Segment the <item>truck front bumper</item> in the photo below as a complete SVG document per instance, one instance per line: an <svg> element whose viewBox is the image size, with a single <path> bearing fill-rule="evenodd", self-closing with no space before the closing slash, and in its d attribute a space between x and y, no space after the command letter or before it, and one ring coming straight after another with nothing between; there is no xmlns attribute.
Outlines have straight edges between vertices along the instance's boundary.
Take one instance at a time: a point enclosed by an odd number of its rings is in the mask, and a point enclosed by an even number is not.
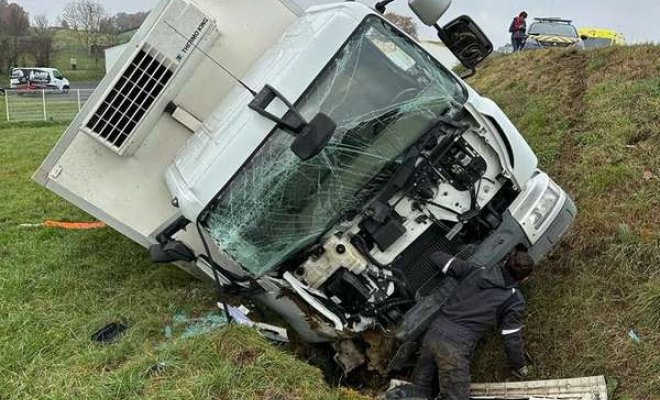
<svg viewBox="0 0 660 400"><path fill-rule="evenodd" d="M470 260L484 266L492 266L499 262L516 247L521 246L527 249L530 255L537 264L557 245L573 223L577 215L576 205L570 197L566 195L562 204L546 230L532 243L521 225L508 210L503 216L503 221L497 230L480 245Z"/></svg>

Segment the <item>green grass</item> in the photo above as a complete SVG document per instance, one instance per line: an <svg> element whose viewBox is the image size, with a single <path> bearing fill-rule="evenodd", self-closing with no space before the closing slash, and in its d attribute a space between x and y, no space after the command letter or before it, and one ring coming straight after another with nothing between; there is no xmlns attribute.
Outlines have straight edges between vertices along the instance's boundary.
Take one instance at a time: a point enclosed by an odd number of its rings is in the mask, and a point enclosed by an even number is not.
<svg viewBox="0 0 660 400"><path fill-rule="evenodd" d="M148 261L146 251L110 229L90 231L69 231L41 228L21 228L19 224L40 222L46 219L88 221L90 217L31 181L30 177L66 126L39 123L0 126L0 159L4 160L0 174L0 377L0 399L208 399L340 399L358 398L351 392L331 389L325 384L319 371L298 360L285 349L275 347L250 330L233 327L190 339L165 338L164 327L179 310L194 315L213 309L213 292L211 287L193 279L174 266L155 266ZM100 345L90 341L90 335L109 321L127 320L131 328L114 344ZM156 363L166 363L163 371L152 373L147 372Z"/></svg>
<svg viewBox="0 0 660 400"><path fill-rule="evenodd" d="M52 62L54 68L58 68L66 78L73 82L99 81L105 74L105 62L102 56L97 59L92 57L73 31L61 29L56 32L55 39L55 56ZM70 61L74 57L78 63L77 69L73 70L70 65Z"/></svg>
<svg viewBox="0 0 660 400"><path fill-rule="evenodd" d="M660 399L660 212L660 156L660 46L635 46L585 52L563 51L542 51L502 57L487 63L471 82L482 94L494 98L511 118L539 155L541 165L574 197L580 210L576 226L551 258L541 266L537 279L526 290L529 302L526 336L529 349L537 362L536 377L547 378L597 374L618 378L618 399ZM475 367L476 378L504 377L505 371L496 366L505 361L496 339L489 340ZM642 343L633 343L626 334L632 328L642 337Z"/></svg>

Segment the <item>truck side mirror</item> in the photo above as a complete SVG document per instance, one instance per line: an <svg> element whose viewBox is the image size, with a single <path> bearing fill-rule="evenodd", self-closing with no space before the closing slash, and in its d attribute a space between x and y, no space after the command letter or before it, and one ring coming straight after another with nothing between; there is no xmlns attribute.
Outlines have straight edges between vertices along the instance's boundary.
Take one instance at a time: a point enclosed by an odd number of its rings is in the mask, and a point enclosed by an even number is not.
<svg viewBox="0 0 660 400"><path fill-rule="evenodd" d="M278 124L280 128L285 130L296 137L290 148L301 160L305 161L310 159L319 154L331 139L336 129L336 124L328 115L321 113L317 114L310 122L306 122L300 112L285 96L270 85L266 85L263 89L255 95L254 99L249 103L249 108L255 111L264 117ZM285 104L289 111L284 118L280 118L267 111L267 108L274 99L278 99Z"/></svg>
<svg viewBox="0 0 660 400"><path fill-rule="evenodd" d="M487 58L493 51L493 44L488 38L477 24L469 16L462 16L447 24L442 29L438 29L438 35L443 42L462 64L469 69L473 69Z"/></svg>
<svg viewBox="0 0 660 400"><path fill-rule="evenodd" d="M318 155L327 145L333 136L336 129L336 123L330 117L323 113L319 113L308 123L296 137L290 148L301 160L306 161Z"/></svg>
<svg viewBox="0 0 660 400"><path fill-rule="evenodd" d="M434 26L451 5L451 0L409 0L408 4L411 9L424 24L430 26Z"/></svg>

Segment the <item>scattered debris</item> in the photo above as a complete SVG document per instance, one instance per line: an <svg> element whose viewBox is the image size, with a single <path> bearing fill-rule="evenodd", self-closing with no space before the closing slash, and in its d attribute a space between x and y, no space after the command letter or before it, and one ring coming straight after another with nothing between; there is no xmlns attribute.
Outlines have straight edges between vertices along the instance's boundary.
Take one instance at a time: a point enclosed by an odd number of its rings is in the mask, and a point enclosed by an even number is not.
<svg viewBox="0 0 660 400"><path fill-rule="evenodd" d="M21 224L20 227L27 228L38 227L55 228L69 230L84 230L101 229L107 227L106 223L101 221L87 222L67 222L47 220L41 223L33 224Z"/></svg>
<svg viewBox="0 0 660 400"><path fill-rule="evenodd" d="M334 359L336 363L340 365L345 373L348 373L354 370L366 362L365 356L362 350L357 347L355 341L348 339L331 344L336 352Z"/></svg>
<svg viewBox="0 0 660 400"><path fill-rule="evenodd" d="M655 178L655 175L649 170L645 170L643 174L643 176L644 180L648 181Z"/></svg>
<svg viewBox="0 0 660 400"><path fill-rule="evenodd" d="M540 400L608 400L607 382L603 376L578 378L534 381L471 384L471 399L476 400L496 399L501 400L513 399ZM393 379L390 383L389 389L408 384L408 382Z"/></svg>
<svg viewBox="0 0 660 400"><path fill-rule="evenodd" d="M227 324L227 320L224 313L210 312L196 318L189 318L184 312L177 312L172 319L172 324L165 325L164 332L165 338L173 338L176 328L183 326L182 338L189 338L209 333Z"/></svg>
<svg viewBox="0 0 660 400"><path fill-rule="evenodd" d="M194 318L189 318L185 313L179 312L174 315L171 324L167 324L164 328L164 336L169 339L175 337L175 332L179 327L184 326L183 332L180 336L185 339L209 333L227 324L228 323L224 308L221 306L219 311L208 312L200 317ZM289 342L288 338L287 331L283 328L268 324L256 322L252 321L248 316L250 311L244 306L235 307L233 306L228 306L232 322L254 328L261 334L268 339L277 342Z"/></svg>
<svg viewBox="0 0 660 400"><path fill-rule="evenodd" d="M148 377L155 376L159 375L165 371L169 366L167 363L163 362L159 362L147 368L143 373L142 376Z"/></svg>
<svg viewBox="0 0 660 400"><path fill-rule="evenodd" d="M102 343L109 343L113 342L116 338L128 329L128 325L124 323L120 322L113 322L108 324L95 333L91 336L91 340Z"/></svg>
<svg viewBox="0 0 660 400"><path fill-rule="evenodd" d="M589 377L569 379L563 379L535 381L473 384L471 387L471 399L519 399L523 398L528 399L548 400L552 399L571 400L608 400L607 385L604 376L599 376L595 377Z"/></svg>
<svg viewBox="0 0 660 400"><path fill-rule="evenodd" d="M636 343L641 343L642 340L641 339L637 333L632 329L631 328L628 332L628 335L631 340Z"/></svg>

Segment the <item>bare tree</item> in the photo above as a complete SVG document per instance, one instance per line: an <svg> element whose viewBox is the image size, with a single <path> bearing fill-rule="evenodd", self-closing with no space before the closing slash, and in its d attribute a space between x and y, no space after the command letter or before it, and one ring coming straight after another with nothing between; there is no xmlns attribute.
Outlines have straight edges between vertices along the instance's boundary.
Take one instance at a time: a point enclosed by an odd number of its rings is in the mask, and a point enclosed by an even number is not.
<svg viewBox="0 0 660 400"><path fill-rule="evenodd" d="M415 20L411 17L404 16L393 12L388 12L384 15L389 21L396 25L405 32L409 35L418 40L417 24L416 26Z"/></svg>
<svg viewBox="0 0 660 400"><path fill-rule="evenodd" d="M30 51L35 58L37 65L42 66L49 66L54 52L54 31L49 22L47 16L42 14L43 15L38 15L33 18L33 26L31 40Z"/></svg>
<svg viewBox="0 0 660 400"><path fill-rule="evenodd" d="M65 5L61 18L63 24L65 23L75 32L91 54L94 49L98 47L102 34L101 30L104 19L108 18L104 8L100 3L89 0L73 0Z"/></svg>
<svg viewBox="0 0 660 400"><path fill-rule="evenodd" d="M4 72L7 68L16 64L21 52L21 47L19 44L20 39L28 35L30 25L28 13L19 5L15 3L9 3L5 0L0 0L0 66Z"/></svg>
<svg viewBox="0 0 660 400"><path fill-rule="evenodd" d="M124 32L136 29L140 27L148 15L148 12L125 13L121 12L123 13L118 13L113 17L115 26L116 26L119 32Z"/></svg>

